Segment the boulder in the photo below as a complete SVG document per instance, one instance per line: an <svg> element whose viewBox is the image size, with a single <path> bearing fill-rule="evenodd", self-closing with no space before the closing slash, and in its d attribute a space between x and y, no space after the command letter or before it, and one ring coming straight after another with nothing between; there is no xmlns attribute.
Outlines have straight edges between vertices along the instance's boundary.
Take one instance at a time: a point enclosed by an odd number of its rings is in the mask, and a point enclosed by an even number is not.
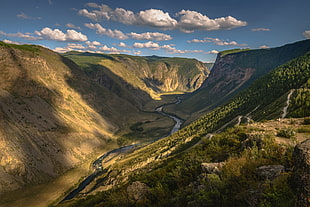
<svg viewBox="0 0 310 207"><path fill-rule="evenodd" d="M297 207L309 207L310 205L310 139L308 139L295 146L295 148L293 154L293 174L291 180L292 186L294 189L296 193L296 197L294 206Z"/></svg>
<svg viewBox="0 0 310 207"><path fill-rule="evenodd" d="M265 166L261 166L257 168L257 174L263 179L273 180L274 179L279 176L279 175L285 171L285 169L283 165L267 165Z"/></svg>
<svg viewBox="0 0 310 207"><path fill-rule="evenodd" d="M219 174L220 170L220 169L223 165L225 163L221 162L219 163L201 163L201 165L203 172L207 173L208 174Z"/></svg>

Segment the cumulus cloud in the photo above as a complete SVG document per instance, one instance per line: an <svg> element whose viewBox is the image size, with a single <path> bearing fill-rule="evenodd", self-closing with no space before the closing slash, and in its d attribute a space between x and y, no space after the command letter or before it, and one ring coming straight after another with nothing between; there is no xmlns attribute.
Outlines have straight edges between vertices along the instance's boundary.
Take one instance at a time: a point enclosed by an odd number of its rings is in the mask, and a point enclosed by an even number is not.
<svg viewBox="0 0 310 207"><path fill-rule="evenodd" d="M213 30L226 30L231 29L242 26L246 26L248 24L244 21L240 21L235 18L230 16L218 18L216 19L211 19L207 16L195 11L185 10L180 11L176 14L180 17L180 19L178 23L178 28L182 31L188 33L194 32L194 30L210 31Z"/></svg>
<svg viewBox="0 0 310 207"><path fill-rule="evenodd" d="M89 3L88 6L95 9L91 11L84 9L79 10L79 14L95 21L110 20L122 23L127 25L131 25L146 26L165 30L169 30L178 29L183 32L190 33L196 30L208 31L213 30L223 30L232 29L237 27L246 26L247 22L239 20L231 16L217 18L215 19L211 19L207 16L195 11L185 10L180 11L175 16L179 18L178 20L171 17L170 13L157 9L150 9L142 11L135 13L132 11L121 8L112 9L107 5L104 4L100 5L93 3Z"/></svg>
<svg viewBox="0 0 310 207"><path fill-rule="evenodd" d="M171 45L164 45L160 47L163 48L167 53L174 54L179 54L194 53L201 53L204 51L202 50L181 50L177 49Z"/></svg>
<svg viewBox="0 0 310 207"><path fill-rule="evenodd" d="M235 41L228 41L222 40L218 38L212 38L206 37L203 39L195 39L187 41L189 43L214 43L215 45L224 46L247 46L247 44L240 44Z"/></svg>
<svg viewBox="0 0 310 207"><path fill-rule="evenodd" d="M81 30L81 27L75 26L75 25L71 23L67 23L69 24L66 24L66 27L74 29L78 29Z"/></svg>
<svg viewBox="0 0 310 207"><path fill-rule="evenodd" d="M305 38L310 39L310 30L307 30L303 32L304 37L307 37Z"/></svg>
<svg viewBox="0 0 310 207"><path fill-rule="evenodd" d="M130 47L128 46L123 42L120 42L118 45L118 46L123 47Z"/></svg>
<svg viewBox="0 0 310 207"><path fill-rule="evenodd" d="M162 49L166 51L168 53L173 54L177 54L194 53L201 53L204 51L202 50L180 50L175 48L172 44L166 45L161 45L157 43L150 41L149 42L143 43L137 43L137 42L132 45L133 46L128 46L123 43L120 43L119 46L123 45L123 47L134 48L145 49L158 50Z"/></svg>
<svg viewBox="0 0 310 207"><path fill-rule="evenodd" d="M89 23L85 24L85 26L91 29L96 30L96 33L101 35L105 35L112 38L121 39L121 40L128 39L129 37L123 33L123 32L119 30L115 30L107 29L103 27L98 23L94 24L92 23Z"/></svg>
<svg viewBox="0 0 310 207"><path fill-rule="evenodd" d="M86 41L85 44L86 44L88 49L94 49L92 50L96 49L98 48L96 47L101 45L101 43L97 41Z"/></svg>
<svg viewBox="0 0 310 207"><path fill-rule="evenodd" d="M220 52L216 50L212 50L208 52L205 53L208 54L218 54Z"/></svg>
<svg viewBox="0 0 310 207"><path fill-rule="evenodd" d="M268 28L253 28L255 29L251 29L251 31L270 31L270 29Z"/></svg>
<svg viewBox="0 0 310 207"><path fill-rule="evenodd" d="M86 47L84 45L75 43L69 43L68 42L67 47L74 49L86 49Z"/></svg>
<svg viewBox="0 0 310 207"><path fill-rule="evenodd" d="M22 12L21 13L16 15L18 18L22 19L35 20L39 20L43 18L39 17L33 17L29 16L26 14Z"/></svg>
<svg viewBox="0 0 310 207"><path fill-rule="evenodd" d="M144 43L137 43L137 42L133 44L133 47L136 48L147 48L153 50L158 50L160 49L160 45L157 43L155 43L151 41Z"/></svg>
<svg viewBox="0 0 310 207"><path fill-rule="evenodd" d="M144 40L161 41L165 41L173 39L170 35L165 34L157 32L149 32L138 34L139 33L130 32L132 33L128 33L127 35L134 39L140 40Z"/></svg>
<svg viewBox="0 0 310 207"><path fill-rule="evenodd" d="M114 47L108 47L107 45L103 45L105 46L100 47L99 50L110 53L111 54L127 53L130 53L130 51L126 50L120 50Z"/></svg>
<svg viewBox="0 0 310 207"><path fill-rule="evenodd" d="M46 27L39 31L35 31L35 34L44 39L51 40L59 41L64 42L72 42L87 41L87 36L81 33L74 30L67 30L67 32L65 33L58 29L53 29Z"/></svg>

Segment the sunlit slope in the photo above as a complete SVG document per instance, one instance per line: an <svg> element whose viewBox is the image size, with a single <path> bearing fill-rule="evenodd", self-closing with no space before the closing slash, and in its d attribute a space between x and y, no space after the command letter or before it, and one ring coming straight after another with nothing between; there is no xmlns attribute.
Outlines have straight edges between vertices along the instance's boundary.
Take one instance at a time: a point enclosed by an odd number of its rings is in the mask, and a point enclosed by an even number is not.
<svg viewBox="0 0 310 207"><path fill-rule="evenodd" d="M159 93L172 92L186 92L193 91L199 88L209 73L208 68L201 62L194 59L180 58L170 58L154 56L144 57L125 55L113 55L101 54L85 53L69 52L64 54L64 56L70 58L90 73L94 75L94 68L98 68L109 77L113 79L117 82L122 81L149 94L154 100L159 98ZM112 73L123 80L115 80L112 75Z"/></svg>
<svg viewBox="0 0 310 207"><path fill-rule="evenodd" d="M106 87L90 78L72 61L43 47L31 45L13 45L0 42L0 149L0 160L1 164L0 175L0 192L14 190L28 184L46 181L77 165L106 148L116 147L116 141L113 135L121 129L125 129L137 122L147 120L156 120L162 116L154 114L142 112L138 106L112 92ZM144 95L149 99L148 95Z"/></svg>

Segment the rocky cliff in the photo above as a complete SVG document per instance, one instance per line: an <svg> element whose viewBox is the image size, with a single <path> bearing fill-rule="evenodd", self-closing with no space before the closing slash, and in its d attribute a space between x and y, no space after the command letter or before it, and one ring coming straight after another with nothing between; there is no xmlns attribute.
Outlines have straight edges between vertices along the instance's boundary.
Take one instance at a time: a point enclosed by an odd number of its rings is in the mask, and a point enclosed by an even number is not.
<svg viewBox="0 0 310 207"><path fill-rule="evenodd" d="M294 166L294 170L292 178L293 188L294 188L296 192L295 207L306 207L310 206L310 139L309 139L297 145L296 146L294 150L293 157Z"/></svg>

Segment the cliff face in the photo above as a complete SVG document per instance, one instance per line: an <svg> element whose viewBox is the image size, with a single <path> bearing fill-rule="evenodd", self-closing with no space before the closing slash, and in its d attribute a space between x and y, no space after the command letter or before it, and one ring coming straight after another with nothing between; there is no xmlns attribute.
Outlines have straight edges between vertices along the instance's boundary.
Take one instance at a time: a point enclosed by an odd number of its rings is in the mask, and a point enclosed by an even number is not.
<svg viewBox="0 0 310 207"><path fill-rule="evenodd" d="M182 103L174 106L169 106L170 110L184 118L192 120L213 109L226 101L242 90L248 87L253 81L266 74L273 69L297 57L301 56L310 50L310 41L307 40L276 48L256 50L241 51L237 52L226 51L219 53L215 63L210 74L198 90L184 97Z"/></svg>
<svg viewBox="0 0 310 207"><path fill-rule="evenodd" d="M307 140L297 145L296 146L294 150L293 157L294 166L294 170L292 178L293 186L296 192L295 207L306 207L310 206L310 139Z"/></svg>

